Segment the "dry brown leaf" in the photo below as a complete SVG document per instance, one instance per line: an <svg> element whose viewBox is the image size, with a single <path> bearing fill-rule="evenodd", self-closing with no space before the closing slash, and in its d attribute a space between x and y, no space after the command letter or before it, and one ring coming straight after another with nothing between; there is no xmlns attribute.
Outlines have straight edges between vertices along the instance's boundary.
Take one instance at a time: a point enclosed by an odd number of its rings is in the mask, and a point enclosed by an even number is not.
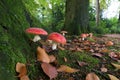
<svg viewBox="0 0 120 80"><path fill-rule="evenodd" d="M44 61L41 65L42 68L45 74L51 79L55 78L55 76L56 78L58 73L56 69L56 68L48 63L44 63Z"/></svg>
<svg viewBox="0 0 120 80"><path fill-rule="evenodd" d="M103 64L101 68L100 67L101 72L107 72L108 70Z"/></svg>
<svg viewBox="0 0 120 80"><path fill-rule="evenodd" d="M106 47L105 49L103 49L99 52L103 53L107 53L111 51L110 50L109 51Z"/></svg>
<svg viewBox="0 0 120 80"><path fill-rule="evenodd" d="M113 46L114 43L112 41L108 41L104 44L107 46Z"/></svg>
<svg viewBox="0 0 120 80"><path fill-rule="evenodd" d="M77 61L78 65L79 63L79 66L83 67L81 66L89 65L85 62L83 62Z"/></svg>
<svg viewBox="0 0 120 80"><path fill-rule="evenodd" d="M16 72L20 72L20 69L25 66L25 64L18 62L17 61L16 68Z"/></svg>
<svg viewBox="0 0 120 80"><path fill-rule="evenodd" d="M118 55L114 52L110 52L109 54L109 58L110 57L114 60L118 60Z"/></svg>
<svg viewBox="0 0 120 80"><path fill-rule="evenodd" d="M69 77L67 80L75 80L73 77Z"/></svg>
<svg viewBox="0 0 120 80"><path fill-rule="evenodd" d="M21 77L27 75L27 71L26 66L22 66L19 73L18 77Z"/></svg>
<svg viewBox="0 0 120 80"><path fill-rule="evenodd" d="M64 56L64 61L67 62L67 58L65 57Z"/></svg>
<svg viewBox="0 0 120 80"><path fill-rule="evenodd" d="M39 47L37 49L37 60L43 62L49 63L50 61L50 59L48 55L43 48Z"/></svg>
<svg viewBox="0 0 120 80"><path fill-rule="evenodd" d="M87 74L86 79L87 80L100 80L98 76L94 73L90 72L92 73Z"/></svg>
<svg viewBox="0 0 120 80"><path fill-rule="evenodd" d="M56 59L57 58L53 55L49 55L50 62L54 62Z"/></svg>
<svg viewBox="0 0 120 80"><path fill-rule="evenodd" d="M26 75L21 77L20 76L20 80L30 80L28 76Z"/></svg>
<svg viewBox="0 0 120 80"><path fill-rule="evenodd" d="M108 75L110 79L111 80L120 80L118 78L110 74L108 74Z"/></svg>
<svg viewBox="0 0 120 80"><path fill-rule="evenodd" d="M100 53L94 53L91 55L97 57L101 58L103 55Z"/></svg>
<svg viewBox="0 0 120 80"><path fill-rule="evenodd" d="M116 69L116 70L120 69L120 64L111 63Z"/></svg>
<svg viewBox="0 0 120 80"><path fill-rule="evenodd" d="M61 50L65 50L66 49L60 46L57 47Z"/></svg>
<svg viewBox="0 0 120 80"><path fill-rule="evenodd" d="M72 73L80 71L77 69L75 69L65 65L61 65L57 70L59 72L65 72Z"/></svg>
<svg viewBox="0 0 120 80"><path fill-rule="evenodd" d="M90 41L84 41L83 44L86 45L90 45Z"/></svg>
<svg viewBox="0 0 120 80"><path fill-rule="evenodd" d="M76 51L83 52L82 48L78 47L77 46Z"/></svg>
<svg viewBox="0 0 120 80"><path fill-rule="evenodd" d="M16 65L16 72L20 73L19 74L18 77L21 77L26 75L27 73L27 69L25 64L18 62Z"/></svg>

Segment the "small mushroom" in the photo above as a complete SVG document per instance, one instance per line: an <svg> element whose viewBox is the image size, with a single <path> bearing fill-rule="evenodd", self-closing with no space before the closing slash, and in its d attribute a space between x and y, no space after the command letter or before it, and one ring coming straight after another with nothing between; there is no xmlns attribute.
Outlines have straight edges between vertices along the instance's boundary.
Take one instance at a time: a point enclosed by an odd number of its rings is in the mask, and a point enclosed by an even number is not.
<svg viewBox="0 0 120 80"><path fill-rule="evenodd" d="M60 32L64 37L66 33L69 33L66 31L62 31Z"/></svg>
<svg viewBox="0 0 120 80"><path fill-rule="evenodd" d="M84 40L85 40L85 37L86 39L89 35L90 34L86 34L84 33L80 35L81 39Z"/></svg>
<svg viewBox="0 0 120 80"><path fill-rule="evenodd" d="M49 34L47 39L50 40L52 40L52 50L55 50L57 47L58 42L59 43L64 44L66 43L66 40L64 36L59 33L55 32L54 32L50 34Z"/></svg>
<svg viewBox="0 0 120 80"><path fill-rule="evenodd" d="M34 42L38 42L36 41L41 40L40 36L38 35L47 35L48 34L44 29L40 28L37 28L34 27L26 29L26 33L35 34L33 41Z"/></svg>

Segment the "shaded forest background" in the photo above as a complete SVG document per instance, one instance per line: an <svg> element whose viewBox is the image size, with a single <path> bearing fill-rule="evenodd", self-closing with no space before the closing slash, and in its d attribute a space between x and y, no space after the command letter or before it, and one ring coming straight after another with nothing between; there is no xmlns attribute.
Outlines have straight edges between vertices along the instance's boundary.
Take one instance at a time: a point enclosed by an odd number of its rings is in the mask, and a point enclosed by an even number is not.
<svg viewBox="0 0 120 80"><path fill-rule="evenodd" d="M33 63L35 58L33 46L32 47L28 44L30 36L25 33L25 29L29 27L40 27L44 29L50 33L51 32L56 31L54 32L59 32L62 30L67 30L69 34L74 35L78 35L82 33L84 33L91 32L96 34L115 33L120 33L120 17L118 18L106 19L101 17L101 11L99 14L99 23L96 27L96 9L89 4L91 4L89 0L82 0L77 2L73 0L25 0L0 0L0 67L0 79L3 80L16 80L17 77L15 77L16 73L15 70L15 66L17 62L21 62L24 63L28 62ZM39 71L37 66L33 65L28 68L30 78L33 80L42 75L43 74L38 75ZM99 10L102 11L103 7ZM71 10L68 9L72 8L71 9ZM69 13L70 10L70 15Z"/></svg>

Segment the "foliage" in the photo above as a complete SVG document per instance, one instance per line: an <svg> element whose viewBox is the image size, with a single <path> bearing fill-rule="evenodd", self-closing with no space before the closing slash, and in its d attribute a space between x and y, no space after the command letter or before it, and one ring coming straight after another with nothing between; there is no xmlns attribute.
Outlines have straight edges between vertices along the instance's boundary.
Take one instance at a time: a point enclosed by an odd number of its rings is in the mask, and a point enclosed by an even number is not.
<svg viewBox="0 0 120 80"><path fill-rule="evenodd" d="M62 0L57 1L59 0L23 0L23 2L25 5L27 9L30 13L32 16L31 16L33 20L33 24L32 26L45 28L46 30L47 28L48 32L51 32L51 30L56 31L61 31L59 30L62 26L63 28L64 13L65 9L64 8L65 4L64 2L66 1Z"/></svg>
<svg viewBox="0 0 120 80"><path fill-rule="evenodd" d="M120 27L118 23L118 19L116 18L112 18L110 19L102 19L100 22L99 26L97 28L95 22L96 21L90 21L91 31L92 32L97 33L95 34L100 34L113 33L120 33Z"/></svg>

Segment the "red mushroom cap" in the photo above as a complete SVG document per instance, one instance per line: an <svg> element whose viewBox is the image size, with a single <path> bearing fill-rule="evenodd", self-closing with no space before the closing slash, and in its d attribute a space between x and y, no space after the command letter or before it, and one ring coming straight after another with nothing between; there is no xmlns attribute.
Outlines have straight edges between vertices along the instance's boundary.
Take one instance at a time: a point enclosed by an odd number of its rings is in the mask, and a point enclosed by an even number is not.
<svg viewBox="0 0 120 80"><path fill-rule="evenodd" d="M64 36L56 32L52 32L54 33L49 34L48 39L59 43L64 44L66 43L66 40Z"/></svg>
<svg viewBox="0 0 120 80"><path fill-rule="evenodd" d="M44 29L40 28L32 28L34 27L26 29L26 32L29 33L39 35L39 34L43 35L47 35L48 34Z"/></svg>
<svg viewBox="0 0 120 80"><path fill-rule="evenodd" d="M85 38L89 35L87 34L81 34L80 37Z"/></svg>

